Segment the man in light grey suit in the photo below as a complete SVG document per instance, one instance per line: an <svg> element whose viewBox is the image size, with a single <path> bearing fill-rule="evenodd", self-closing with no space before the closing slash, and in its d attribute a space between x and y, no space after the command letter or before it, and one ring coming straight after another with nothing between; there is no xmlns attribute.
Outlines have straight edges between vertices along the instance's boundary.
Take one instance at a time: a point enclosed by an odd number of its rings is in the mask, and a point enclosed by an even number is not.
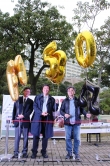
<svg viewBox="0 0 110 166"><path fill-rule="evenodd" d="M25 87L23 90L23 96L19 97L19 98L14 104L12 116L12 122L14 123L15 131L15 139L14 150L14 154L13 158L18 158L19 150L19 145L21 137L21 134L23 134L23 145L22 156L23 158L27 158L28 156L27 152L28 150L28 134L30 126L30 114L32 113L33 109L33 100L27 97L30 95L30 91L31 91L29 87Z"/></svg>

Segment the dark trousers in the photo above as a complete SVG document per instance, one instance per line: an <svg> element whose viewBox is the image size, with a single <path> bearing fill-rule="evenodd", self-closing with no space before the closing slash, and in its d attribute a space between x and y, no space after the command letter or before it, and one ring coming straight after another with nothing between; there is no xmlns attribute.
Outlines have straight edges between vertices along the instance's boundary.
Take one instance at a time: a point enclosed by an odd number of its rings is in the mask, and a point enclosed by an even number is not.
<svg viewBox="0 0 110 166"><path fill-rule="evenodd" d="M36 155L38 151L39 141L40 140L39 137L35 136L33 136L33 145L32 152L35 156ZM42 138L42 146L41 153L44 154L46 153L46 151L48 143L48 138Z"/></svg>
<svg viewBox="0 0 110 166"><path fill-rule="evenodd" d="M22 153L27 153L28 149L28 133L29 129L27 128L23 128L25 127L17 126L19 127L15 127L15 137L14 150L14 154L18 154L19 152L19 147L21 136L22 133L23 135L23 148Z"/></svg>
<svg viewBox="0 0 110 166"><path fill-rule="evenodd" d="M44 117L42 117L42 121L45 121L41 123L41 134L43 135L42 142L42 146L41 153L44 154L46 153L46 151L48 143L48 138L45 138L45 129L46 123L45 125L46 118ZM38 151L37 152L39 144L39 139L41 139L37 136L33 136L33 144L32 153L36 155Z"/></svg>

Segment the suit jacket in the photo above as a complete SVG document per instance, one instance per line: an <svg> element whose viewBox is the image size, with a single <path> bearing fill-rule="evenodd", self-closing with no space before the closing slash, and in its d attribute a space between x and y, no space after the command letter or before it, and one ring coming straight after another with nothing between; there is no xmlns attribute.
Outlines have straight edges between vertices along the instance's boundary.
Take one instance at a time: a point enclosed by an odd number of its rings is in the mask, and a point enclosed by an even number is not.
<svg viewBox="0 0 110 166"><path fill-rule="evenodd" d="M44 101L43 94L39 94L41 95L37 95L34 100L33 109L34 107L34 112L31 123L31 134L39 137L41 132L41 128L42 114L43 103ZM45 138L49 138L53 136L53 120L54 122L53 112L55 112L58 108L58 104L55 104L55 99L51 96L49 95L48 101L47 104L47 110L48 114L45 118L45 121L48 121L46 122L45 123Z"/></svg>
<svg viewBox="0 0 110 166"><path fill-rule="evenodd" d="M23 95L22 97L18 97L20 98L14 103L12 115L12 120L16 120L14 122L14 126L17 127L19 126L19 121L17 121L17 117L19 113L20 115L22 113L24 116L25 117L21 120L23 120L22 125L24 128L29 128L30 124L30 114L32 113L33 109L33 100L29 98L27 98L27 99L24 106L23 105Z"/></svg>
<svg viewBox="0 0 110 166"><path fill-rule="evenodd" d="M75 110L75 124L81 124L81 114L85 115L86 117L87 112L83 109L85 108L80 107L79 102L79 101L75 96L74 100ZM65 114L70 114L70 101L68 97L64 99L61 105L60 110L60 114L63 116L65 116ZM66 125L70 125L70 118L64 118L64 124Z"/></svg>

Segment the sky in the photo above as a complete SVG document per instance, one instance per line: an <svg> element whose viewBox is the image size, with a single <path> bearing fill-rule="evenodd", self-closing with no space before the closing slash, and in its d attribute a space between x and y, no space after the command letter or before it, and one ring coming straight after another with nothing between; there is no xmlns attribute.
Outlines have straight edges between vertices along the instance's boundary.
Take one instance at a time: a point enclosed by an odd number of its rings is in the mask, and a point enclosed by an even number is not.
<svg viewBox="0 0 110 166"><path fill-rule="evenodd" d="M76 4L78 1L82 1L80 0L43 0L41 1L46 1L52 4L52 5L59 6L64 6L65 9L61 10L60 11L62 15L66 16L67 21L70 22L71 22L71 20L73 16L73 11L72 13L73 8L77 7L76 6ZM17 4L17 0L0 0L0 7L1 11L5 13L5 12L9 12L11 16L12 14L13 16L13 7L14 9L16 2ZM109 10L101 12L97 17L94 25L94 28L100 28L100 26L104 24L104 22L108 17L110 12L110 8ZM86 1L92 2L92 0L82 0L84 2L88 2ZM88 27L83 27L86 28L85 30L87 30L87 28Z"/></svg>

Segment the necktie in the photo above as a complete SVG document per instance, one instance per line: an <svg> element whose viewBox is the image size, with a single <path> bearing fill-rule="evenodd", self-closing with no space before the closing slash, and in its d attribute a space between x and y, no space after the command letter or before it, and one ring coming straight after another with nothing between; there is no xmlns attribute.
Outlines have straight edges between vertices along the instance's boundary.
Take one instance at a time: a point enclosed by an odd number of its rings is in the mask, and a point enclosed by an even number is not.
<svg viewBox="0 0 110 166"><path fill-rule="evenodd" d="M24 98L23 106L24 106L26 102L26 98Z"/></svg>
<svg viewBox="0 0 110 166"><path fill-rule="evenodd" d="M22 113L23 114L26 101L26 98L23 98L23 102Z"/></svg>

